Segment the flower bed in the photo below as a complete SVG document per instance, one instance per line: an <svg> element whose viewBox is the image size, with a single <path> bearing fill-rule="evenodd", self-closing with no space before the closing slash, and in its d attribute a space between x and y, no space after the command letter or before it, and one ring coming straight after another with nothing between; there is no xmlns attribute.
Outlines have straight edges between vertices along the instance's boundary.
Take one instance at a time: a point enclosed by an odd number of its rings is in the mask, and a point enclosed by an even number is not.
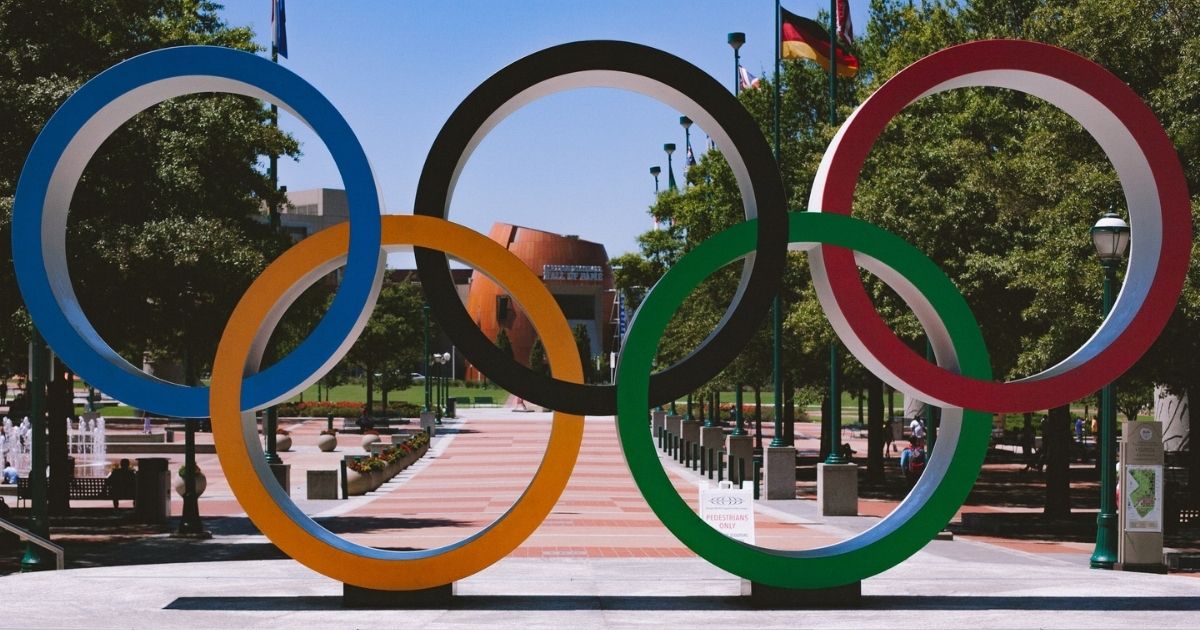
<svg viewBox="0 0 1200 630"><path fill-rule="evenodd" d="M282 417L325 417L332 416L336 417L355 418L362 415L365 405L358 402L309 402L282 403L278 408L278 415ZM374 410L373 415L377 417L396 417L415 418L420 416L421 406L403 401L390 402L386 410Z"/></svg>
<svg viewBox="0 0 1200 630"><path fill-rule="evenodd" d="M279 416L286 417L326 417L331 415L339 417L354 417L361 415L364 405L356 402L295 402L280 404L277 410Z"/></svg>
<svg viewBox="0 0 1200 630"><path fill-rule="evenodd" d="M347 490L350 495L360 495L374 490L419 459L429 448L429 437L427 433L421 432L411 436L403 442L381 450L378 454L365 457L352 458L347 463Z"/></svg>

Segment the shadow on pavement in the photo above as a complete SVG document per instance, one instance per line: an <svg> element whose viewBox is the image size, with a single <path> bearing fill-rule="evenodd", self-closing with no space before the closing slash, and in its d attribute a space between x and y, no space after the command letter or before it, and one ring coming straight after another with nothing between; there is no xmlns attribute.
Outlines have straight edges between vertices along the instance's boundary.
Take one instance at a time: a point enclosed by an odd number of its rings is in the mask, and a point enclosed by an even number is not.
<svg viewBox="0 0 1200 630"><path fill-rule="evenodd" d="M843 609L910 610L955 610L1118 611L1200 611L1200 597L1105 597L1047 596L864 596L861 606ZM462 610L526 610L533 611L589 609L594 610L753 610L748 598L736 597L663 596L456 596L450 608ZM283 611L338 610L343 608L341 596L326 596L228 597L179 597L164 608L174 610L210 610ZM445 609L440 605L432 605L430 609Z"/></svg>

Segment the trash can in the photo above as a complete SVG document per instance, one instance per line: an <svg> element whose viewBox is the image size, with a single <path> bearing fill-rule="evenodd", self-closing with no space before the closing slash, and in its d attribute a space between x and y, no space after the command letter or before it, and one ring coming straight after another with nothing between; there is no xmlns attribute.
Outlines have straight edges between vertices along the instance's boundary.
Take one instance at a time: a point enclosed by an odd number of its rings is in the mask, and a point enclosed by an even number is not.
<svg viewBox="0 0 1200 630"><path fill-rule="evenodd" d="M456 417L456 399L451 397L452 398L447 398L445 406L445 417L453 418Z"/></svg>
<svg viewBox="0 0 1200 630"><path fill-rule="evenodd" d="M167 458L137 458L138 466L134 506L137 522L166 525L170 515L170 495L171 485Z"/></svg>

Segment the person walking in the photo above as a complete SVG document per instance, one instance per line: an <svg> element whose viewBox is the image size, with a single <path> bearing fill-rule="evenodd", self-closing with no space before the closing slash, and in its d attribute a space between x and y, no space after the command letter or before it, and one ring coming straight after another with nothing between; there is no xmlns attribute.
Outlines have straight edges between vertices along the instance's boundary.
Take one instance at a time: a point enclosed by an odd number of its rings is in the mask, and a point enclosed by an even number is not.
<svg viewBox="0 0 1200 630"><path fill-rule="evenodd" d="M919 417L915 417L909 425L911 439L913 440L913 443L919 447L923 446L926 435L926 428L923 419Z"/></svg>
<svg viewBox="0 0 1200 630"><path fill-rule="evenodd" d="M908 447L902 450L899 461L901 470L909 487L914 486L922 473L926 462L926 457L924 451L916 439L912 439Z"/></svg>

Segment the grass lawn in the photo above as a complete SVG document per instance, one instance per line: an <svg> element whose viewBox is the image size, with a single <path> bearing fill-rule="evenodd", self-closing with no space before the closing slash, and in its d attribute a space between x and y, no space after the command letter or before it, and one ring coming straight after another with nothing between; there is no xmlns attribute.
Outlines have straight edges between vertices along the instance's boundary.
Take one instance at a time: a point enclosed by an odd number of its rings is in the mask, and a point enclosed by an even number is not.
<svg viewBox="0 0 1200 630"><path fill-rule="evenodd" d="M346 384L334 387L327 395L325 388L321 387L321 400L361 402L366 402L366 394L365 385ZM496 404L503 404L508 396L508 392L495 386L491 386L484 388L476 387L450 386L448 396L453 397L492 397ZM425 394L424 386L415 384L405 389L388 391L388 401L404 401L423 405ZM301 395L294 397L291 401L317 401L317 386L313 385L306 390ZM375 396L377 402L380 398L380 393L377 389Z"/></svg>

